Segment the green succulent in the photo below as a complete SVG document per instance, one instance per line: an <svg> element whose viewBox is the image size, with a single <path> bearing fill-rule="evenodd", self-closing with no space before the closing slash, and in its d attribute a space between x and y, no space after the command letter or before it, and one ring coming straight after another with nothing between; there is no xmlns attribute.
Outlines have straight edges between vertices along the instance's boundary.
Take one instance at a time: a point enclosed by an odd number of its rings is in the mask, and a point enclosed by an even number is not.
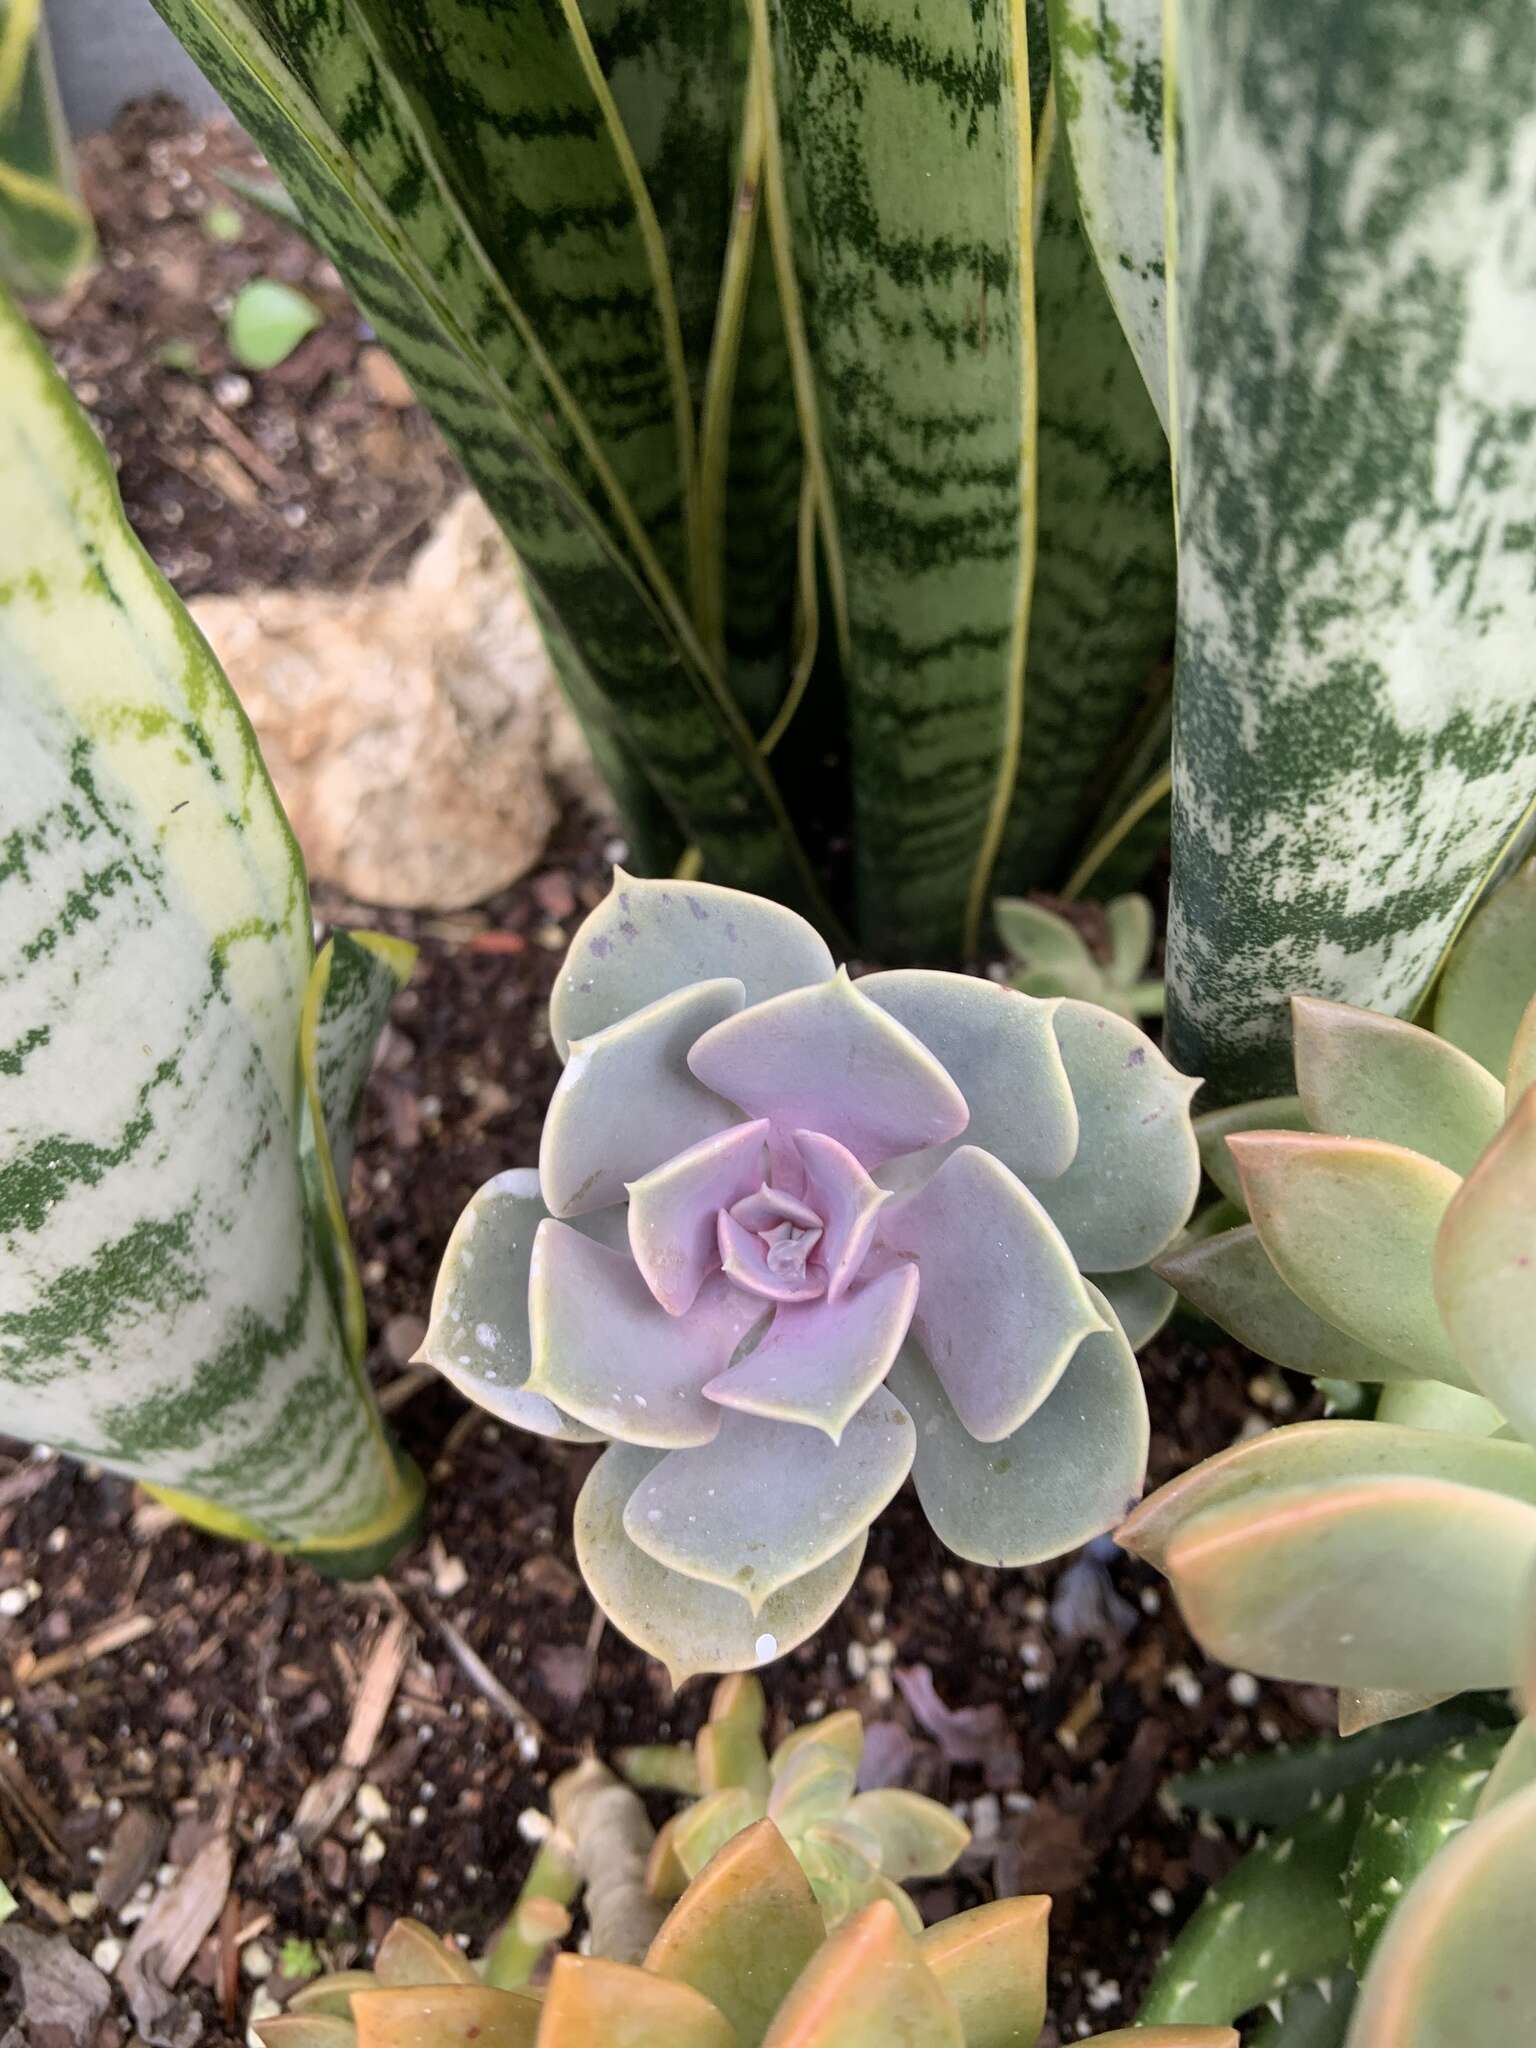
<svg viewBox="0 0 1536 2048"><path fill-rule="evenodd" d="M1536 1561L1536 951L1536 863L1488 902L1448 961L1430 1029L1307 997L1294 1000L1297 1098L1202 1120L1206 1168L1252 1220L1184 1247L1157 1267L1199 1310L1273 1362L1319 1376L1380 1386L1374 1420L1296 1424L1241 1443L1161 1488L1130 1517L1119 1539L1171 1577L1194 1633L1214 1655L1275 1677L1339 1686L1346 1725L1359 1725L1466 1689L1509 1687L1519 1670L1522 1606Z"/></svg>
<svg viewBox="0 0 1536 2048"><path fill-rule="evenodd" d="M283 2017L259 2025L264 2048L461 2048L668 2048L1033 2048L1044 2023L1048 1898L998 1900L914 1934L888 1898L867 1905L830 1933L807 1876L773 1821L762 1819L732 1836L688 1887L654 1937L641 1963L567 1954L558 1957L545 1992L496 1990L480 1982L464 1957L413 1922L399 1922L381 1945L374 1971L325 1979L296 1994ZM1098 2048L1239 2048L1232 2028L1176 2025L1102 2035Z"/></svg>
<svg viewBox="0 0 1536 2048"><path fill-rule="evenodd" d="M1139 893L1118 896L1104 906L1108 958L1099 959L1073 921L1037 902L1005 897L994 903L994 922L1014 968L1009 985L1024 993L1038 997L1070 997L1095 1003L1129 1020L1163 1015L1165 995L1162 979L1147 974L1155 942L1155 921L1151 904Z"/></svg>
<svg viewBox="0 0 1536 2048"><path fill-rule="evenodd" d="M618 1766L633 1785L690 1793L692 1802L670 1820L657 1837L646 1879L653 1898L675 1900L725 1842L766 1816L774 1821L805 1873L831 1928L880 1897L892 1903L910 1932L921 1932L922 1921L901 1883L908 1879L940 1876L950 1869L970 1840L969 1830L941 1803L904 1789L855 1790L864 1744L864 1724L856 1711L839 1712L795 1730L769 1756L761 1737L767 1707L760 1683L753 1677L732 1676L718 1684L708 1719L694 1744L634 1749L619 1754Z"/></svg>

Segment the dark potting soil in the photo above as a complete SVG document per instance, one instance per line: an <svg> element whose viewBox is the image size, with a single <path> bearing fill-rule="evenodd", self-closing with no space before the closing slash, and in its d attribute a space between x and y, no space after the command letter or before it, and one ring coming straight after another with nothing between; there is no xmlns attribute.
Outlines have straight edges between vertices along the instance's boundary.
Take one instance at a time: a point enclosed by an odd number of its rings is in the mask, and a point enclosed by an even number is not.
<svg viewBox="0 0 1536 2048"><path fill-rule="evenodd" d="M531 1161L557 1064L547 1038L546 1000L567 936L608 885L609 829L571 816L537 872L479 911L416 918L320 899L321 918L386 926L422 948L370 1081L350 1194L377 1378L402 1441L432 1478L425 1541L377 1581L340 1587L297 1565L193 1533L124 1482L0 1442L0 1875L20 1897L24 1925L67 1942L113 1979L111 2011L92 2019L90 1982L24 2021L36 2048L153 2041L240 2042L255 2001L279 1997L306 1964L351 1965L400 1912L480 1945L506 1910L531 1854L525 1817L544 1809L549 1778L586 1751L691 1735L708 1706L706 1681L674 1695L662 1671L599 1622L574 1564L569 1513L592 1455L507 1431L410 1370L443 1244L464 1202L492 1172ZM962 1806L976 1839L956 1876L922 1891L930 1917L1005 1891L1053 1894L1050 2047L1126 2022L1169 1934L1237 1849L1159 1802L1161 1781L1197 1760L1309 1735L1331 1721L1331 1697L1230 1674L1199 1656L1155 1576L1110 1549L1034 1571L989 1571L952 1558L928 1529L908 1489L881 1518L845 1609L765 1678L776 1728L854 1705L909 1783ZM455 469L318 256L218 186L215 168L261 169L239 135L161 105L131 110L85 154L106 260L80 300L45 317L51 345L115 453L130 517L184 595L285 581L348 584L395 571L454 487ZM1295 1386L1230 1346L1175 1328L1147 1352L1154 1483L1250 1431L1295 1414ZM234 289L257 272L300 284L328 317L283 369L253 378L231 363L221 323ZM136 1926L168 1894L183 1908L189 1964L163 1993L151 1953L129 2003L117 1974ZM237 242L208 236L206 208L234 203L243 219ZM376 1695L383 1719L353 1771L346 1761ZM0 2041L18 2002L0 1953Z"/></svg>

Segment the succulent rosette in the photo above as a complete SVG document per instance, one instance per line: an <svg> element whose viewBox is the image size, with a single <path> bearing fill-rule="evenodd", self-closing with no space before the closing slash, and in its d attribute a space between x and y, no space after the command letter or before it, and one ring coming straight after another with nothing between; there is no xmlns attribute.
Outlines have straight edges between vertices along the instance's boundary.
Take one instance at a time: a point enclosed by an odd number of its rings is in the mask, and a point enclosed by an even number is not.
<svg viewBox="0 0 1536 2048"><path fill-rule="evenodd" d="M591 1591L617 1627L682 1675L756 1667L804 1640L841 1602L860 1564L869 1525L910 1473L934 1529L960 1555L994 1564L1038 1562L1111 1527L1142 1488L1148 1417L1132 1346L1156 1328L1172 1295L1143 1269L1184 1227L1200 1174L1188 1103L1194 1090L1135 1026L1090 1003L1034 999L973 977L911 969L849 980L812 927L778 904L706 884L634 880L622 874L574 939L551 1004L551 1030L565 1065L542 1135L538 1170L502 1173L474 1197L445 1253L423 1356L492 1413L550 1437L607 1444L575 1511L577 1552Z"/></svg>

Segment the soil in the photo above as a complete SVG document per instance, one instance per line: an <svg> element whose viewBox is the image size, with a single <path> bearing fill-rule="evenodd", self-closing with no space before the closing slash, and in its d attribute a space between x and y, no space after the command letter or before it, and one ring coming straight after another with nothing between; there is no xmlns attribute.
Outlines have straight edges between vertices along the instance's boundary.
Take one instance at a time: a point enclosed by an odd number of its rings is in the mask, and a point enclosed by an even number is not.
<svg viewBox="0 0 1536 2048"><path fill-rule="evenodd" d="M622 852L592 820L569 817L539 871L479 910L438 917L375 913L322 896L321 919L383 926L420 944L420 967L396 1006L366 1098L350 1196L378 1380L402 1441L432 1478L425 1542L372 1583L336 1586L298 1565L193 1533L124 1482L0 1440L0 1593L12 1592L0 1619L0 1867L32 1926L64 1936L110 1972L156 1890L196 1864L210 1907L154 2038L240 2042L254 1999L282 1995L300 1941L329 1969L354 1964L397 1913L411 1913L478 1948L505 1912L531 1854L521 1818L546 1806L548 1779L584 1752L691 1735L708 1706L707 1683L673 1694L663 1672L602 1624L574 1566L569 1512L592 1455L510 1432L408 1369L448 1231L474 1188L505 1166L530 1163L556 1071L545 1007L562 948ZM857 1588L826 1629L767 1674L778 1729L846 1705L888 1725L913 1785L959 1804L977 1837L956 1876L922 1892L930 1917L1005 1891L1054 1896L1048 2048L1127 2022L1169 1934L1238 1851L1159 1800L1160 1783L1199 1759L1296 1739L1330 1723L1328 1694L1260 1684L1202 1659L1152 1574L1107 1544L1044 1569L1002 1573L958 1562L933 1537L908 1489L876 1524ZM320 259L247 208L239 244L213 242L199 223L221 164L260 170L238 137L157 106L131 112L86 155L107 260L51 339L118 458L130 515L185 595L260 578L336 582L385 573L445 495L454 471L418 412L383 399L360 367L370 341ZM1176 1325L1147 1352L1154 1483L1252 1430L1298 1413L1299 1387L1230 1346ZM220 322L231 289L257 269L301 283L328 311L326 327L236 404ZM364 1769L336 1777L363 1674L378 1668L392 1622L408 1632L404 1670ZM232 454L259 487L246 504L206 468L216 450ZM126 2043L135 2024L118 1986L99 2043ZM340 1808L299 1843L293 1822L330 1787ZM155 349L166 336L193 344L197 375L167 368ZM212 418L210 404L282 475L280 489ZM88 2036L44 2027L34 2012L32 2039L51 2048Z"/></svg>

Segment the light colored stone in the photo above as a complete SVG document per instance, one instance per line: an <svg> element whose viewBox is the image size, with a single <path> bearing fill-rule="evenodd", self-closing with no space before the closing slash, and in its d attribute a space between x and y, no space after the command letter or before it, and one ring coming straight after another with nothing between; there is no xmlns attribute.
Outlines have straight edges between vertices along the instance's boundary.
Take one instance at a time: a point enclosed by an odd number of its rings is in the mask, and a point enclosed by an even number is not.
<svg viewBox="0 0 1536 2048"><path fill-rule="evenodd" d="M449 910L479 902L524 874L541 856L563 801L573 795L603 815L612 810L578 728L556 684L512 554L477 497L467 492L450 508L399 584L350 594L331 591L264 591L194 600L191 609L246 709L313 876L329 881L366 905Z"/></svg>

